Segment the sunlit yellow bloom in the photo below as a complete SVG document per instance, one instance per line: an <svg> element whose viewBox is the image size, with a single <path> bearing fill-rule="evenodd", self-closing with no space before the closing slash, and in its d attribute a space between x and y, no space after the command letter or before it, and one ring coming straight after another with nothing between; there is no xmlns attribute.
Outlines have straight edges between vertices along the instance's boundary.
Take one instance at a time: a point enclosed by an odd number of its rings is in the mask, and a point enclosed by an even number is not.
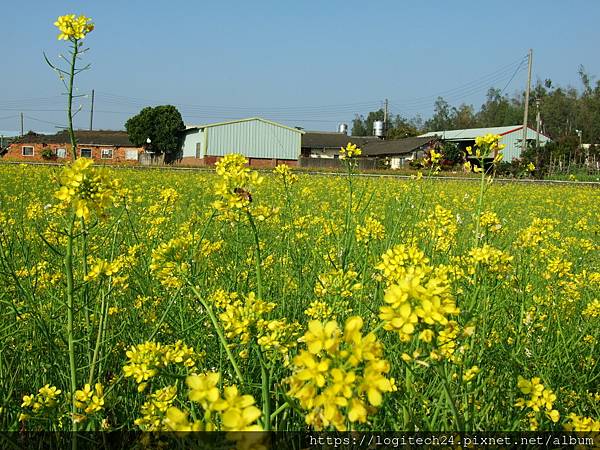
<svg viewBox="0 0 600 450"><path fill-rule="evenodd" d="M83 15L77 16L73 13L68 15L60 16L54 24L59 29L60 33L58 36L58 40L78 40L83 38L94 29L94 25L91 21L91 19Z"/></svg>

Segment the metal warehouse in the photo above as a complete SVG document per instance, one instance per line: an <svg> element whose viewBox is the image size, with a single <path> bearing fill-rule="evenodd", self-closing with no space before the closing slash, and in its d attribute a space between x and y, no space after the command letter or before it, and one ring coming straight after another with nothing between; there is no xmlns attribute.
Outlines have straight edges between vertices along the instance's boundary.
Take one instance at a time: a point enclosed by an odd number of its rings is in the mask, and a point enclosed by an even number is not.
<svg viewBox="0 0 600 450"><path fill-rule="evenodd" d="M203 125L187 126L184 135L182 150L182 163L190 165L208 165L213 164L221 157L230 153L240 153L249 159L250 165L265 167L274 166L280 163L285 163L289 165L297 165L301 150L301 137L304 131L260 118L249 118Z"/></svg>
<svg viewBox="0 0 600 450"><path fill-rule="evenodd" d="M510 126L482 128L430 132L422 135L419 137L438 137L440 140L445 141L458 143L461 149L474 145L476 137L488 134L501 135L500 145L504 143L505 147L502 151L505 161L509 162L513 160L521 157L521 142L523 138L523 125ZM529 145L534 145L538 137L540 145L544 146L547 142L551 141L549 137L529 127L528 126L526 139Z"/></svg>

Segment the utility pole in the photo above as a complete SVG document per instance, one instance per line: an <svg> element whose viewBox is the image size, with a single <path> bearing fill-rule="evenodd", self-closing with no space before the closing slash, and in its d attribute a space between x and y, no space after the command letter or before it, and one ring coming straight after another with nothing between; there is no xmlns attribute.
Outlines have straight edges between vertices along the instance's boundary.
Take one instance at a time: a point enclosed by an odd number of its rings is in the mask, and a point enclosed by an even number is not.
<svg viewBox="0 0 600 450"><path fill-rule="evenodd" d="M22 112L20 114L21 134L20 132L22 138L24 134L24 116Z"/></svg>
<svg viewBox="0 0 600 450"><path fill-rule="evenodd" d="M540 167L540 157L539 153L540 137L541 119L540 114L540 102L539 98L536 98L536 167Z"/></svg>
<svg viewBox="0 0 600 450"><path fill-rule="evenodd" d="M523 136L521 152L524 152L527 148L527 143L528 111L528 107L530 91L531 80L532 64L532 49L530 49L528 55L528 79L526 89L525 102L524 109L523 132Z"/></svg>
<svg viewBox="0 0 600 450"><path fill-rule="evenodd" d="M536 107L537 111L536 116L536 129L537 133L536 138L536 151L539 151L540 133L541 124L540 109L540 100L536 98Z"/></svg>
<svg viewBox="0 0 600 450"><path fill-rule="evenodd" d="M388 99L386 98L384 102L384 136L388 135L387 134L388 126Z"/></svg>
<svg viewBox="0 0 600 450"><path fill-rule="evenodd" d="M90 124L89 129L91 132L93 129L93 122L94 104L94 89L92 89L91 100L90 120Z"/></svg>

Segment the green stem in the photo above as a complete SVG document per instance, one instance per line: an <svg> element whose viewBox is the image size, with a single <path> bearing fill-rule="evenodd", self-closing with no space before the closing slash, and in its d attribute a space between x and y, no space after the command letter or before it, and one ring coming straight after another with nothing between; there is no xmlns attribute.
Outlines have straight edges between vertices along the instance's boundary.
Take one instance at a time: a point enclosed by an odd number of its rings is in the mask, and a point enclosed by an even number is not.
<svg viewBox="0 0 600 450"><path fill-rule="evenodd" d="M89 373L88 382L91 386L92 385L95 369L97 363L102 335L103 326L103 322L106 320L105 315L105 295L102 291L101 300L101 305L99 317L100 317L98 326L98 330L91 364Z"/></svg>
<svg viewBox="0 0 600 450"><path fill-rule="evenodd" d="M349 194L346 212L345 223L344 246L342 254L342 268L345 272L347 265L347 261L350 251L352 243L351 236L352 236L351 223L353 203L353 193L352 174L351 161L347 160L346 162L347 170L347 177L349 192Z"/></svg>
<svg viewBox="0 0 600 450"><path fill-rule="evenodd" d="M222 346L226 353L229 360L232 365L238 379L243 386L245 383L244 379L232 353L223 334L223 332L211 307L208 305L194 285L193 286L188 279L188 283L192 291L196 297L200 302L207 312L212 323L216 331Z"/></svg>
<svg viewBox="0 0 600 450"><path fill-rule="evenodd" d="M88 347L87 351L88 357L88 363L90 363L91 345L93 337L92 330L90 326L90 317L88 299L88 289L87 284L84 284L82 291L82 304L84 312L85 327L88 335ZM82 230L82 260L83 278L86 279L89 271L87 258L88 252L88 230L87 230L84 218L82 217L80 221Z"/></svg>
<svg viewBox="0 0 600 450"><path fill-rule="evenodd" d="M263 425L264 431L271 431L270 392L270 375L261 350L259 346L257 349L261 368L261 376L262 384L261 382L262 398L263 418L264 422Z"/></svg>
<svg viewBox="0 0 600 450"><path fill-rule="evenodd" d="M71 152L73 161L77 160L77 154L76 149L77 144L75 134L73 128L73 119L72 108L73 92L75 73L75 68L77 57L79 50L79 43L77 38L72 40L73 45L73 49L70 68L70 73L68 91L68 130L71 143Z"/></svg>
<svg viewBox="0 0 600 450"><path fill-rule="evenodd" d="M254 236L255 246L255 262L256 272L257 292L257 296L259 299L263 299L262 281L261 266L261 260L260 243L259 239L258 230L251 214L247 209L246 212Z"/></svg>
<svg viewBox="0 0 600 450"><path fill-rule="evenodd" d="M445 368L443 373L438 372L439 375L442 381L442 383L446 396L447 400L449 404L454 418L456 429L462 431L464 428L457 409L451 394L447 379L447 373Z"/></svg>
<svg viewBox="0 0 600 450"><path fill-rule="evenodd" d="M485 177L484 160L482 159L480 160L481 168L482 172L481 173L480 190L478 202L477 215L476 221L475 242L475 247L479 247L479 238L480 228L481 214L483 203L484 192L485 182Z"/></svg>
<svg viewBox="0 0 600 450"><path fill-rule="evenodd" d="M289 403L285 402L287 403L284 403L280 406L271 414L270 418L271 422L275 419L277 415L281 413L283 411L289 408Z"/></svg>
<svg viewBox="0 0 600 450"><path fill-rule="evenodd" d="M74 216L72 216L68 230L66 251L64 259L64 265L66 280L67 310L67 333L70 373L70 386L72 401L71 407L73 415L76 413L75 398L75 392L77 388L75 357L73 324L74 312L74 287L73 264L73 240ZM77 425L75 421L72 421L72 430L77 431Z"/></svg>

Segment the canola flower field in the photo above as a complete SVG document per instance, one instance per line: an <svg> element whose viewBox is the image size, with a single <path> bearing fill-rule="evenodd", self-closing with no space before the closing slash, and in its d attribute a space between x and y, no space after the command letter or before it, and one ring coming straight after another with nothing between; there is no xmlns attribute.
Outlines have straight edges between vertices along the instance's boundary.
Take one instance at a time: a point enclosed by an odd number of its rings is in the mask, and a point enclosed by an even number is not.
<svg viewBox="0 0 600 450"><path fill-rule="evenodd" d="M410 180L356 178L350 163L347 174L333 177L296 175L283 165L268 174L250 170L241 155L229 155L219 162L214 173L102 169L83 158L64 168L0 165L0 430L304 430L600 430L600 286L599 217L600 191L595 187L498 184L483 174L481 185L423 177ZM342 155L351 160L354 150L350 145Z"/></svg>

